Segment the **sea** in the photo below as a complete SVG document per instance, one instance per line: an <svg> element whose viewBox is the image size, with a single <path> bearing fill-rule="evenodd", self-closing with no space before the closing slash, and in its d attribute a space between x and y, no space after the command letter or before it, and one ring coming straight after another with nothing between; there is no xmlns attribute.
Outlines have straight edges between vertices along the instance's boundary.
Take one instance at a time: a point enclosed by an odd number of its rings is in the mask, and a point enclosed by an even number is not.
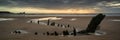
<svg viewBox="0 0 120 40"><path fill-rule="evenodd" d="M3 14L1 15L0 13L0 16L31 16L29 17L34 16L32 17L37 16L35 17L44 16L95 16L99 13L89 14L59 14L55 13L57 14ZM120 16L120 13L101 13L107 16Z"/></svg>

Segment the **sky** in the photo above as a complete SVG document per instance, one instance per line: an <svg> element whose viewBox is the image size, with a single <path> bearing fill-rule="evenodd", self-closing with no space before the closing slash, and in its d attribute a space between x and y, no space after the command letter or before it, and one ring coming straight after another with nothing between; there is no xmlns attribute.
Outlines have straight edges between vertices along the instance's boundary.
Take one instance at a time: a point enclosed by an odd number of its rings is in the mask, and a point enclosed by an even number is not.
<svg viewBox="0 0 120 40"><path fill-rule="evenodd" d="M31 13L120 13L120 0L0 0L0 11L8 11L16 13L22 12Z"/></svg>

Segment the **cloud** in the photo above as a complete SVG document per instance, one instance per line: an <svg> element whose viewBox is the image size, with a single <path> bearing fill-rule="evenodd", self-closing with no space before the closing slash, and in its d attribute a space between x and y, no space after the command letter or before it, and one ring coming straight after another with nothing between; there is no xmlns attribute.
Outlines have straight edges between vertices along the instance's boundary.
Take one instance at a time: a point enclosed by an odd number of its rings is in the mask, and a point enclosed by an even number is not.
<svg viewBox="0 0 120 40"><path fill-rule="evenodd" d="M60 9L72 9L70 8L76 9L80 9L78 8L82 9L80 8L85 9L90 9L88 8L95 9L103 10L106 9L104 10L112 9L109 11L118 10L119 10L120 6L120 1L118 0L0 0L0 6L14 7L27 8L27 7L38 8L51 9L56 9L54 10L58 9L62 10Z"/></svg>
<svg viewBox="0 0 120 40"><path fill-rule="evenodd" d="M20 5L16 2L11 0L6 1L10 3L13 5Z"/></svg>
<svg viewBox="0 0 120 40"><path fill-rule="evenodd" d="M92 7L96 5L98 3L104 1L108 2L115 1L120 1L118 0L0 0L0 5L13 6L19 6L24 7L22 6L32 7L36 7L49 8L76 8L77 6L77 8L81 7L85 8L83 7Z"/></svg>
<svg viewBox="0 0 120 40"><path fill-rule="evenodd" d="M97 6L105 7L114 8L120 8L120 2L116 1L108 2L104 1L99 3L98 2Z"/></svg>
<svg viewBox="0 0 120 40"><path fill-rule="evenodd" d="M94 4L100 0L94 0L88 1L90 0L1 0L0 2L1 4L0 5L10 5L8 6L13 5L23 6L27 6L40 7L51 8L55 8L54 7L56 8L65 7L74 7L87 6L88 5L89 6Z"/></svg>
<svg viewBox="0 0 120 40"><path fill-rule="evenodd" d="M119 9L120 11L120 1L100 1L102 2L99 2L96 4L96 8L99 8L101 10L98 12L105 13L120 13Z"/></svg>

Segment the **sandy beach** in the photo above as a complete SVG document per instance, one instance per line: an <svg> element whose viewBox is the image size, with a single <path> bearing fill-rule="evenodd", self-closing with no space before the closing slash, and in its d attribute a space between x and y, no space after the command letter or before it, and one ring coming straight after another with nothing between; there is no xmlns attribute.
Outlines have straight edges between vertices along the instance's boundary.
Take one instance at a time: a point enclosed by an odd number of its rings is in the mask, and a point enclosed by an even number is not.
<svg viewBox="0 0 120 40"><path fill-rule="evenodd" d="M60 20L51 20L51 22L55 22L61 24L67 25L68 24L72 27L70 28L64 28L52 26L45 25L41 24L33 23L28 23L29 20L34 19L41 18L45 18L43 17L0 17L1 18L12 18L15 20L8 20L0 21L0 40L120 40L120 31L119 33L120 27L120 16L109 16L105 17L105 19L101 22L100 27L101 27L100 30L106 32L106 34L104 35L93 35L95 34L89 35L85 35L69 36L50 36L44 35L42 34L48 31L51 32L58 31L56 32L60 33L64 30L69 30L69 31L73 30L73 27L77 28L79 30L86 29L88 24L89 24L90 20L91 20L92 16L86 16L88 17L82 16L77 16L79 17L75 16L74 17L70 16L68 17L62 16L64 17L60 16L56 16L59 18L63 18ZM23 30L27 32L28 33L18 34L11 33L15 30ZM38 32L38 35L34 35L35 32ZM43 20L45 21L41 21L43 22L47 22L47 20Z"/></svg>

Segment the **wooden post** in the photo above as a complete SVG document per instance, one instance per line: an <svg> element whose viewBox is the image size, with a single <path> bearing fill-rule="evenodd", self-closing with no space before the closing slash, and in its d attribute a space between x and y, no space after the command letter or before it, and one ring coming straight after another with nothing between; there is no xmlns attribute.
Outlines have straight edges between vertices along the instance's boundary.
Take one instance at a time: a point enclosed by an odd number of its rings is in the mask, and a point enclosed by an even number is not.
<svg viewBox="0 0 120 40"><path fill-rule="evenodd" d="M40 21L38 19L37 23L39 24Z"/></svg>
<svg viewBox="0 0 120 40"><path fill-rule="evenodd" d="M75 27L74 29L73 27L73 35L76 36L77 34Z"/></svg>
<svg viewBox="0 0 120 40"><path fill-rule="evenodd" d="M51 24L50 23L50 19L48 19L47 25Z"/></svg>

